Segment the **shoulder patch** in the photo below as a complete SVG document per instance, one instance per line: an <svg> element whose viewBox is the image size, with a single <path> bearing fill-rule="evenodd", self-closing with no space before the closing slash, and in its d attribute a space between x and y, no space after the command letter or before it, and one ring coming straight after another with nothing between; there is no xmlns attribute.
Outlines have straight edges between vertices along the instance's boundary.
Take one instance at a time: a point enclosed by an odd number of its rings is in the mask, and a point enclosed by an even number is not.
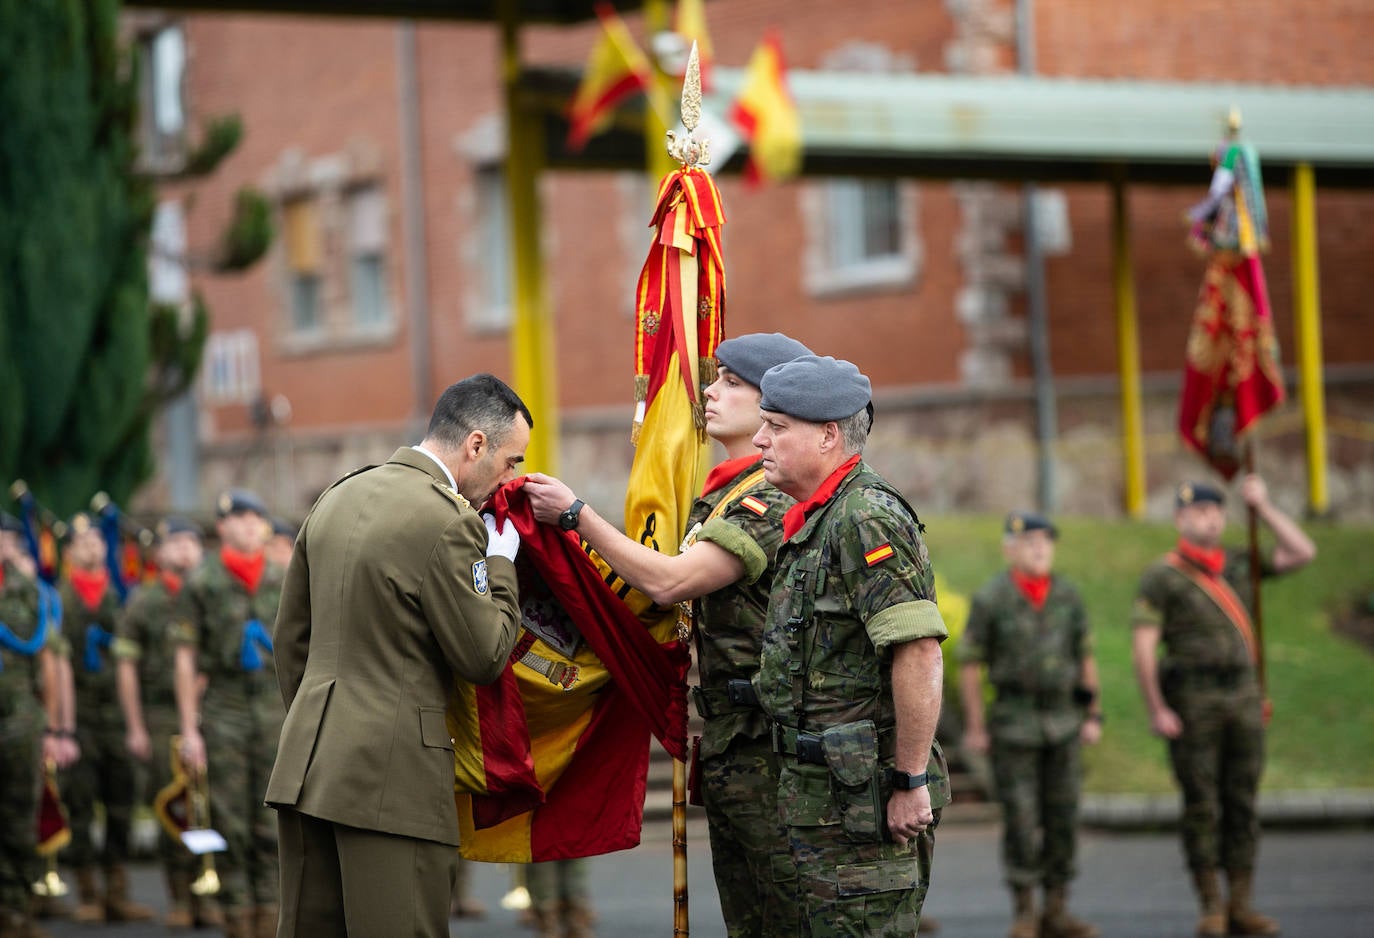
<svg viewBox="0 0 1374 938"><path fill-rule="evenodd" d="M488 591L488 573L486 560L485 558L474 563L472 568L473 580L473 585L475 592L481 595L485 595Z"/></svg>
<svg viewBox="0 0 1374 938"><path fill-rule="evenodd" d="M463 508L472 509L471 505L465 497L450 487L444 482L435 479L432 483L434 488Z"/></svg>
<svg viewBox="0 0 1374 938"><path fill-rule="evenodd" d="M895 554L889 542L884 544L868 551L864 555L865 563L870 567L890 558Z"/></svg>
<svg viewBox="0 0 1374 938"><path fill-rule="evenodd" d="M748 495L739 500L739 504L757 515L762 516L767 513L769 506L762 500L752 495Z"/></svg>

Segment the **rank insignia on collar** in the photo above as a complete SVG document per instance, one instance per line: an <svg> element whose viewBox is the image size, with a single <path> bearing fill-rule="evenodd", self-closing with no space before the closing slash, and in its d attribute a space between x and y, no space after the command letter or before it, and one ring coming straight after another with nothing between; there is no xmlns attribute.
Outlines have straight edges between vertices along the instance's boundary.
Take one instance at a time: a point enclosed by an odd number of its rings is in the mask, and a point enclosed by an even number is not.
<svg viewBox="0 0 1374 938"><path fill-rule="evenodd" d="M482 559L474 563L472 568L473 574L473 586L476 593L483 595L487 594L488 590L488 573L486 560Z"/></svg>
<svg viewBox="0 0 1374 938"><path fill-rule="evenodd" d="M884 544L879 547L873 549L865 553L864 558L868 567L870 567L887 559L893 556L894 552L890 544Z"/></svg>
<svg viewBox="0 0 1374 938"><path fill-rule="evenodd" d="M766 514L768 510L768 505L760 499L751 495L745 497L740 500L739 504L757 515L762 516Z"/></svg>

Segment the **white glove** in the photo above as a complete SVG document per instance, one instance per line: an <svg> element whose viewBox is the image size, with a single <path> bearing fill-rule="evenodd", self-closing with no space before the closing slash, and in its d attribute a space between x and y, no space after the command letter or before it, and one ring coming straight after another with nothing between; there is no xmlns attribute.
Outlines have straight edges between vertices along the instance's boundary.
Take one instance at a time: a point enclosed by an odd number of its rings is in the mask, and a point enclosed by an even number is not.
<svg viewBox="0 0 1374 938"><path fill-rule="evenodd" d="M487 557L500 556L514 562L520 543L520 539L513 523L508 519L504 526L504 531L497 531L495 516L491 512L482 513L482 518L489 533L487 549L486 553Z"/></svg>

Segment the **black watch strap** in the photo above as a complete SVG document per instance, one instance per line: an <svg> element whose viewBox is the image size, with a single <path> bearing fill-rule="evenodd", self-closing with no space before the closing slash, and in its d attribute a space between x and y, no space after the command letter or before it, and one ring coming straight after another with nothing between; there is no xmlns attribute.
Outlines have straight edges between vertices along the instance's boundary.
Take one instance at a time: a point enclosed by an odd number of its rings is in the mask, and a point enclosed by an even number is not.
<svg viewBox="0 0 1374 938"><path fill-rule="evenodd" d="M559 525L562 530L569 531L576 530L580 519L580 513L585 504L580 498L576 500L564 511L559 515Z"/></svg>
<svg viewBox="0 0 1374 938"><path fill-rule="evenodd" d="M900 790L913 790L926 786L928 782L928 775L925 771L917 775L892 769L889 772L889 778L894 788Z"/></svg>

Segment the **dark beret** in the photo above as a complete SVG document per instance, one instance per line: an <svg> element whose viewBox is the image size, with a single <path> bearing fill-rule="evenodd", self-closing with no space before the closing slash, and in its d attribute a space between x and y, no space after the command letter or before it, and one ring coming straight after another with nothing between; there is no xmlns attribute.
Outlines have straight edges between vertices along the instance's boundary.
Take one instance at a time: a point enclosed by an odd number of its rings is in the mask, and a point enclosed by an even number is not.
<svg viewBox="0 0 1374 938"><path fill-rule="evenodd" d="M89 530L94 530L98 533L104 534L88 512L78 512L71 517L66 526L65 532L59 534L58 526L54 524L54 533L60 537L64 534L68 536L74 536L84 533Z"/></svg>
<svg viewBox="0 0 1374 938"><path fill-rule="evenodd" d="M297 535L298 531L296 526L282 519L273 517L271 520L272 536L284 536L294 540Z"/></svg>
<svg viewBox="0 0 1374 938"><path fill-rule="evenodd" d="M236 488L224 491L219 497L216 505L217 517L222 518L228 515L246 512L252 512L265 519L269 514L265 505L256 493L249 490Z"/></svg>
<svg viewBox="0 0 1374 938"><path fill-rule="evenodd" d="M0 512L0 531L15 533L23 533L24 527L20 519L6 512Z"/></svg>
<svg viewBox="0 0 1374 938"><path fill-rule="evenodd" d="M864 410L871 400L871 383L852 362L827 357L807 355L776 366L766 372L760 384L762 395L760 406L762 410L779 413L816 423L844 419Z"/></svg>
<svg viewBox="0 0 1374 938"><path fill-rule="evenodd" d="M1037 513L1021 511L1012 511L1007 515L1004 525L1004 533L1013 535L1039 530L1047 531L1052 539L1057 539L1058 535L1057 527L1046 517Z"/></svg>
<svg viewBox="0 0 1374 938"><path fill-rule="evenodd" d="M756 387L760 385L764 374L771 368L799 357L813 355L812 351L800 342L781 333L753 333L724 340L717 346L716 355L718 362L734 374Z"/></svg>
<svg viewBox="0 0 1374 938"><path fill-rule="evenodd" d="M189 533L199 538L203 537L203 531L196 522L181 516L168 516L159 523L156 530L157 538L160 540L176 534Z"/></svg>
<svg viewBox="0 0 1374 938"><path fill-rule="evenodd" d="M1194 482L1185 482L1179 486L1176 492L1176 508L1182 508L1196 503L1210 502L1219 505L1224 505L1226 501L1225 493L1218 488L1206 483Z"/></svg>

